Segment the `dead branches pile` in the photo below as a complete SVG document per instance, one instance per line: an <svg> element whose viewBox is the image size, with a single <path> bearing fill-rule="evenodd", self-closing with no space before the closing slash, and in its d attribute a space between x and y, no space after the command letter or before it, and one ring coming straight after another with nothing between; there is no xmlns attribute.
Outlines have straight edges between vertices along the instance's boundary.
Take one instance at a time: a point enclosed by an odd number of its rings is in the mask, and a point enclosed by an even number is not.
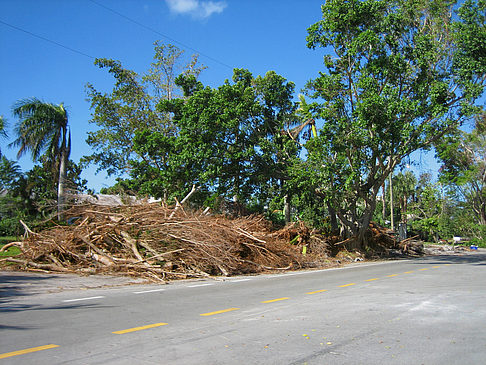
<svg viewBox="0 0 486 365"><path fill-rule="evenodd" d="M144 277L159 280L216 275L231 275L260 272L267 270L298 268L305 266L304 258L294 246L272 234L264 217L253 216L230 220L220 217L192 213L188 214L182 209L171 209L155 204L145 204L133 206L109 207L90 205L73 207L67 214L74 223L69 226L59 226L37 233L30 232L20 245L22 255L7 260L21 265L27 268L54 271L96 273L118 273Z"/></svg>
<svg viewBox="0 0 486 365"><path fill-rule="evenodd" d="M393 230L379 226L373 222L370 225L372 239L375 249L379 249L387 255L393 254L397 255L420 256L425 254L424 246L422 241L417 239L417 236L398 241Z"/></svg>

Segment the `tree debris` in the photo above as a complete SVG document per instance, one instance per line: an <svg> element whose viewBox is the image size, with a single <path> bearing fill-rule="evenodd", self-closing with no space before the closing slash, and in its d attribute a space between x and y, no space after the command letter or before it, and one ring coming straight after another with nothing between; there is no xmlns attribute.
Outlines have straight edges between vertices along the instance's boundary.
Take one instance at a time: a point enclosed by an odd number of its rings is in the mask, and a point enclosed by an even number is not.
<svg viewBox="0 0 486 365"><path fill-rule="evenodd" d="M336 266L343 260L357 261L356 253L350 254L346 249L347 241L341 241L338 236L327 236L317 231L308 229L303 222L297 222L275 232L270 223L261 216L250 216L231 219L225 217L186 211L177 205L173 209L155 202L134 205L111 207L91 204L77 205L64 213L74 224L66 226L57 226L35 233L25 225L26 233L23 242L15 242L22 252L18 257L0 260L17 264L26 269L37 269L65 272L118 274L143 277L152 280L165 280L216 275L228 276L264 272L264 271ZM407 254L423 254L423 244L412 239L398 243L391 232L372 223L370 227L371 239L379 252L394 250ZM333 260L339 251L346 252Z"/></svg>

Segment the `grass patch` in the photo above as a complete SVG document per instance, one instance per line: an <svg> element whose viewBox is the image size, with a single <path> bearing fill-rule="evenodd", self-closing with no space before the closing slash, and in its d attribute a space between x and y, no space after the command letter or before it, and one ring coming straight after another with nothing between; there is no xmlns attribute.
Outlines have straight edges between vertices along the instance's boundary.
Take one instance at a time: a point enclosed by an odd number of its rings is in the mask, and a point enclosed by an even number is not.
<svg viewBox="0 0 486 365"><path fill-rule="evenodd" d="M3 245L12 242L19 241L21 240L20 237L12 236L0 236L0 245Z"/></svg>
<svg viewBox="0 0 486 365"><path fill-rule="evenodd" d="M18 255L22 252L19 248L14 246L9 248L5 251L4 252L0 252L0 257L9 257ZM6 244L12 242L19 241L20 239L19 237L11 236L3 236L5 237L0 237L0 249Z"/></svg>
<svg viewBox="0 0 486 365"><path fill-rule="evenodd" d="M0 257L9 257L19 255L21 252L21 250L17 247L14 246L9 248L5 251L4 252L0 252ZM2 245L0 245L0 249L1 248Z"/></svg>

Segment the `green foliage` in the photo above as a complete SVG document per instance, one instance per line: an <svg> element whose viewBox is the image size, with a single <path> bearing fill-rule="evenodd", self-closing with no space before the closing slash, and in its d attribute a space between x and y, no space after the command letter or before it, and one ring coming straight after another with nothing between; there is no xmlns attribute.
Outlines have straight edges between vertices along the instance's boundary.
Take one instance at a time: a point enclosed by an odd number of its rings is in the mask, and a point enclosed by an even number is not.
<svg viewBox="0 0 486 365"><path fill-rule="evenodd" d="M235 69L233 82L227 81L218 88L205 87L191 75L178 77L176 81L185 91L185 99L162 100L158 106L159 113L170 113L177 133L172 135L146 130L137 132L134 142L134 150L142 157L142 161L132 162L131 182L139 187L139 192L156 197L182 196L190 190L193 184L197 185L201 192L207 192L207 197L218 196L230 199L237 197L238 201L262 207L269 198L269 191L274 191L278 181L284 178L290 157L297 154L297 145L281 132L292 120L295 107L292 98L294 85L274 72L269 72L263 77L254 78L248 70Z"/></svg>
<svg viewBox="0 0 486 365"><path fill-rule="evenodd" d="M174 83L179 73L197 77L205 67L199 65L197 56L193 56L188 63L184 63L183 51L172 45L165 45L158 41L154 43L155 49L154 61L145 75L139 75L135 72L124 68L119 61L108 59L96 59L94 64L101 68L106 68L116 81L111 93L103 93L99 91L91 84L87 84L87 93L93 112L93 117L90 122L96 125L98 129L94 131L88 132L87 144L96 152L82 159L83 164L93 163L98 165L98 170L106 170L109 175L121 175L130 172L133 163L137 164L143 160L134 146L134 140L137 133L149 130L168 136L175 135L177 132L168 113L158 111L154 106L162 100L170 100L180 94L180 88Z"/></svg>
<svg viewBox="0 0 486 365"><path fill-rule="evenodd" d="M8 137L7 133L5 129L6 129L6 122L5 118L1 115L0 116L0 139L3 139ZM0 148L0 158L2 157L2 153Z"/></svg>
<svg viewBox="0 0 486 365"><path fill-rule="evenodd" d="M475 101L483 92L485 68L482 60L486 45L484 41L484 2L466 1L460 9L456 20L451 17L453 4L448 2L400 0L355 0L349 1L329 0L322 7L322 20L308 28L308 48L332 48L334 54L325 57L326 73L322 72L316 79L308 82L307 93L319 102L314 116L325 121L318 138L307 142L309 167L319 184L318 188L336 211L340 221L350 234L358 235L360 244L365 244L365 232L374 213L379 188L404 158L417 149L427 148L442 135L465 120L476 110ZM477 35L480 41L469 43L475 28L482 30ZM472 51L478 52L479 61L471 65Z"/></svg>
<svg viewBox="0 0 486 365"><path fill-rule="evenodd" d="M13 115L20 119L15 128L15 133L17 137L10 145L14 147L19 147L18 157L30 151L33 161L38 161L41 156L46 156L52 164L60 164L61 152L66 151L69 158L70 148L70 135L68 131L68 112L62 103L58 105L44 102L36 98L19 100L13 107Z"/></svg>
<svg viewBox="0 0 486 365"><path fill-rule="evenodd" d="M13 235L18 236L22 234L24 230L20 223L21 219L33 229L39 223L51 217L56 208L57 198L57 185L58 175L57 171L53 169L47 158L41 158L43 164L34 166L31 170L24 174L20 170L17 164L2 157L0 164L0 189L3 193L0 197L0 235ZM86 185L87 181L80 178L81 168L73 162L69 161L68 166L66 186L69 191L83 191L87 190Z"/></svg>
<svg viewBox="0 0 486 365"><path fill-rule="evenodd" d="M464 236L471 238L477 243L483 244L486 239L485 233L486 221L486 117L484 112L477 115L475 128L469 133L457 130L443 138L436 146L437 154L443 164L441 168L440 180L454 195L454 199L460 207L460 226Z"/></svg>
<svg viewBox="0 0 486 365"><path fill-rule="evenodd" d="M36 98L19 100L13 107L13 113L19 120L15 128L15 133L17 137L11 145L15 147L19 147L18 158L25 153L30 151L33 161L40 161L41 157L57 174L57 177L53 180L57 182L57 205L58 219L62 221L62 212L64 208L65 200L65 184L67 180L67 166L71 150L71 135L68 128L68 113L63 104L57 105L43 102Z"/></svg>

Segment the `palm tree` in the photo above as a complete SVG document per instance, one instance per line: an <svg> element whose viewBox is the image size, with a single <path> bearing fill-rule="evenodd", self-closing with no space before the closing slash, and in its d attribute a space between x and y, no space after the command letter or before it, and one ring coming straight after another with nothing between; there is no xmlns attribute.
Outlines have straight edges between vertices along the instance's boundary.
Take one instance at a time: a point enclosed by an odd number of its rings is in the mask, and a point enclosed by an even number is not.
<svg viewBox="0 0 486 365"><path fill-rule="evenodd" d="M58 105L44 102L36 98L31 98L27 99L23 99L14 104L13 109L13 115L19 118L19 122L16 124L15 131L17 138L11 145L15 147L20 147L17 156L18 158L30 150L33 162L38 161L43 154L47 157L48 161L59 171L58 186L58 219L62 221L62 212L64 207L65 197L65 193L64 189L67 175L67 163L69 158L71 147L71 138L68 126L68 115L67 111L62 103Z"/></svg>
<svg viewBox="0 0 486 365"><path fill-rule="evenodd" d="M0 137L5 138L7 138L7 134L5 130L6 124L4 117L0 115ZM2 156L1 149L0 150L0 157Z"/></svg>

